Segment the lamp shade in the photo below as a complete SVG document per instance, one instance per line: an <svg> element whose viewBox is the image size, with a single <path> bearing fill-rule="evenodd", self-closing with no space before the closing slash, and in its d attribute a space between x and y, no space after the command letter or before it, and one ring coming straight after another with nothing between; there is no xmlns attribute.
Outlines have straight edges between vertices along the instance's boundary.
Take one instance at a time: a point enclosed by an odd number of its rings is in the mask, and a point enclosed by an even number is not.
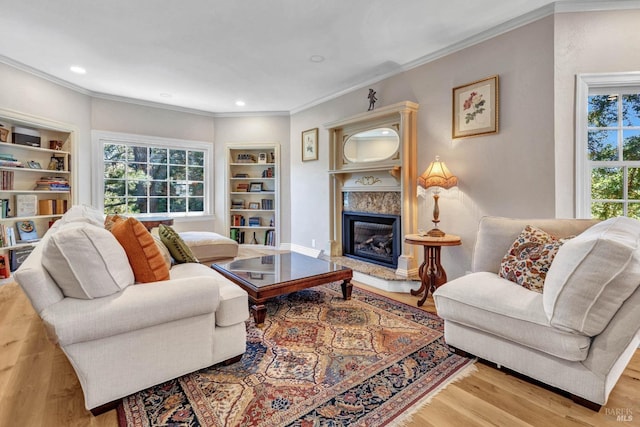
<svg viewBox="0 0 640 427"><path fill-rule="evenodd" d="M426 189L432 187L439 187L447 189L457 185L458 181L457 177L452 174L446 166L444 162L440 161L439 156L436 156L436 158L418 179L418 185Z"/></svg>

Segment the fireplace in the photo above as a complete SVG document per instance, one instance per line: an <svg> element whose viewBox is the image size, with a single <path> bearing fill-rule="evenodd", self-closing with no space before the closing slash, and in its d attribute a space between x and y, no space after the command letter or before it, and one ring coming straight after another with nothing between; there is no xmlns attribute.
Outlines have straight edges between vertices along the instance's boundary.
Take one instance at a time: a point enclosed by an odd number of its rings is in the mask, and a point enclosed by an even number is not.
<svg viewBox="0 0 640 427"><path fill-rule="evenodd" d="M343 212L342 239L344 256L375 263L390 268L397 268L401 247L400 215L396 215L356 212Z"/></svg>

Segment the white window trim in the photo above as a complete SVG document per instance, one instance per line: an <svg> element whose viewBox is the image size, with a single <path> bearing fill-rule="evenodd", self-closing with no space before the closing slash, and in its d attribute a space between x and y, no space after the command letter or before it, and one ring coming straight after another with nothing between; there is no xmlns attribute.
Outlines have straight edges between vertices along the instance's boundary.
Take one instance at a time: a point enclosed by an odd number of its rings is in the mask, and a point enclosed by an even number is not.
<svg viewBox="0 0 640 427"><path fill-rule="evenodd" d="M213 155L214 151L212 143L203 141L173 139L142 135L92 130L92 164L93 168L92 179L92 205L103 212L104 208L104 143L125 144L133 144L141 146L156 146L180 149L191 149L204 151L204 166L205 200L203 213L167 213L167 215L182 221L209 219L214 219L214 208Z"/></svg>
<svg viewBox="0 0 640 427"><path fill-rule="evenodd" d="M576 188L576 218L591 218L591 181L590 170L586 155L588 144L587 134L588 120L588 102L589 92L599 88L609 88L617 86L640 86L640 72L626 72L618 73L578 74L576 80L576 102L575 106L576 124L575 136Z"/></svg>

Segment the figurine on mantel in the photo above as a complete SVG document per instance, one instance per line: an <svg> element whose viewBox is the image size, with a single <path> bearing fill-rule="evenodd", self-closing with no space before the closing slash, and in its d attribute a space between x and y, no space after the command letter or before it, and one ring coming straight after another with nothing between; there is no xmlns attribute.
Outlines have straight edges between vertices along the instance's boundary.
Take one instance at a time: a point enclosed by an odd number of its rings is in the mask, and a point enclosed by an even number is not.
<svg viewBox="0 0 640 427"><path fill-rule="evenodd" d="M373 110L375 105L374 105L377 100L376 95L375 97L376 93L373 89L369 89L368 100L369 98L369 106L368 111L372 111Z"/></svg>

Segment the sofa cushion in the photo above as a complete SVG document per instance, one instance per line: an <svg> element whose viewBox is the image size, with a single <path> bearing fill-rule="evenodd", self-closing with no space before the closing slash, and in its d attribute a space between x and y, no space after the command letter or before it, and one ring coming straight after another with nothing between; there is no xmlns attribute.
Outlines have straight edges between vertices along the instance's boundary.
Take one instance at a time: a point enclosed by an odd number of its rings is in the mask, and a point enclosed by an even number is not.
<svg viewBox="0 0 640 427"><path fill-rule="evenodd" d="M104 224L104 214L92 206L84 205L74 205L57 221L63 224L74 222L85 222L102 228Z"/></svg>
<svg viewBox="0 0 640 427"><path fill-rule="evenodd" d="M46 308L42 313L42 318L51 337L62 346L105 338L122 334L122 339L126 341L126 333L214 312L218 304L219 297L217 287L207 278L199 280L178 280L152 283L144 286L130 286L119 293L102 298L88 301L67 298Z"/></svg>
<svg viewBox="0 0 640 427"><path fill-rule="evenodd" d="M212 269L202 264L190 263L184 263L173 266L171 270L171 279L176 280L204 276L208 278L213 278L219 289L220 301L219 305L216 310L216 325L221 326L230 326L244 321L249 317L247 292Z"/></svg>
<svg viewBox="0 0 640 427"><path fill-rule="evenodd" d="M199 262L190 249L175 230L171 227L160 223L159 230L159 234L162 241L168 249L176 263L197 263Z"/></svg>
<svg viewBox="0 0 640 427"><path fill-rule="evenodd" d="M118 292L133 283L134 276L125 251L112 234L102 228L83 222L64 224L53 234L48 238L44 244L42 256L42 265L56 282L65 296L83 299L90 299L102 297Z"/></svg>
<svg viewBox="0 0 640 427"><path fill-rule="evenodd" d="M172 259L171 255L159 236L155 235L152 234L152 236L158 249L159 250L168 269L170 269L172 264Z"/></svg>
<svg viewBox="0 0 640 427"><path fill-rule="evenodd" d="M105 217L104 222L104 228L109 231L111 231L114 225L119 222L122 221L126 220L126 217L121 216L117 214L110 214Z"/></svg>
<svg viewBox="0 0 640 427"><path fill-rule="evenodd" d="M213 232L191 231L186 232L180 232L179 235L191 250L194 256L201 261L229 258L233 258L237 256L239 244L236 241Z"/></svg>
<svg viewBox="0 0 640 427"><path fill-rule="evenodd" d="M131 217L123 221L116 222L113 226L111 231L122 246L126 253L134 273L136 282L141 283L145 283L165 280L169 280L169 270L162 255L153 238L145 226L136 219Z"/></svg>
<svg viewBox="0 0 640 427"><path fill-rule="evenodd" d="M640 284L640 221L625 217L617 217L598 223L564 244L558 252L547 275L544 293L544 310L552 326L591 337L601 333L623 303Z"/></svg>
<svg viewBox="0 0 640 427"><path fill-rule="evenodd" d="M477 272L455 279L438 288L433 295L438 315L446 320L485 332L522 345L569 361L582 361L587 357L591 341L588 337L563 331L550 326L543 307L543 295L526 289L489 272Z"/></svg>
<svg viewBox="0 0 640 427"><path fill-rule="evenodd" d="M556 237L539 228L527 225L513 243L502 260L499 272L499 276L533 291L542 293L546 275L559 248L565 240Z"/></svg>

